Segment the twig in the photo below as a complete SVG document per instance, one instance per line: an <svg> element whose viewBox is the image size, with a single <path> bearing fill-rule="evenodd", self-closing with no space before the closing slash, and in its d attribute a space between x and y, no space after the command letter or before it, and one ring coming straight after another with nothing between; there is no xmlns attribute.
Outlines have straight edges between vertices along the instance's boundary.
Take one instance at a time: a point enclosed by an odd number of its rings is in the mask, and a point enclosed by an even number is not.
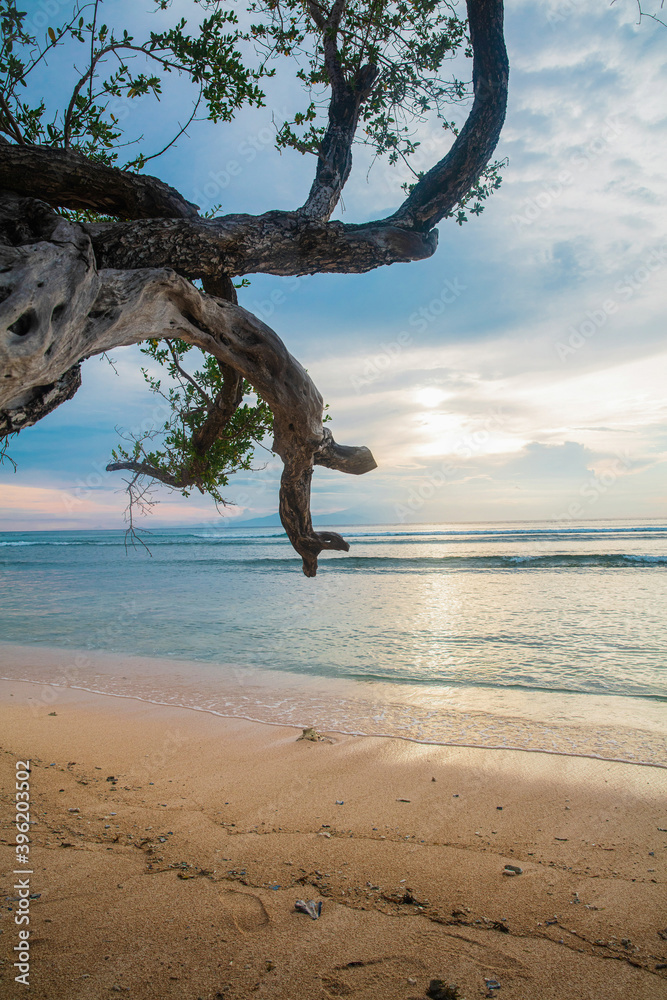
<svg viewBox="0 0 667 1000"><path fill-rule="evenodd" d="M65 148L69 148L71 125L71 119L78 93L90 78L92 87L92 80L96 66L102 57L110 52L116 53L119 49L138 52L160 63L163 68L170 68L182 72L186 70L184 66L157 55L141 46L115 42L102 48L94 57L89 68L79 81L75 87L65 116L63 134L63 141Z"/></svg>
<svg viewBox="0 0 667 1000"><path fill-rule="evenodd" d="M187 129L194 119L197 111L202 99L203 93L203 85L200 84L200 92L191 115L187 122L179 131L173 139L162 149L158 152L147 157L141 156L133 161L129 162L124 169L128 169L141 159L142 166L149 161L160 156L173 145Z"/></svg>
<svg viewBox="0 0 667 1000"><path fill-rule="evenodd" d="M9 440L12 434L5 437L0 446L0 466L4 463L5 459L12 464L15 474L17 471L17 464L8 453Z"/></svg>
<svg viewBox="0 0 667 1000"><path fill-rule="evenodd" d="M98 12L99 0L95 0L94 12L92 25L91 38L91 48L90 53L91 67L94 63L94 53L95 35L97 14ZM89 84L89 104L92 104L93 98L92 92L93 80L93 76L91 73Z"/></svg>
<svg viewBox="0 0 667 1000"><path fill-rule="evenodd" d="M167 346L171 354L174 366L182 377L189 383L190 383L197 392L209 406L212 402L208 395L201 387L192 376L181 367L178 359L178 355L169 339L167 342Z"/></svg>
<svg viewBox="0 0 667 1000"><path fill-rule="evenodd" d="M4 115L12 129L16 141L21 145L25 145L25 140L17 123L5 99L4 95L0 93L0 106Z"/></svg>
<svg viewBox="0 0 667 1000"><path fill-rule="evenodd" d="M152 553L134 525L135 510L138 506L140 516L146 516L157 503L151 496L151 484L149 483L137 489L137 483L141 477L141 473L137 473L131 480L126 480L129 502L125 514L128 527L125 533L125 549L127 553L130 543L134 549L138 542L145 550L152 558ZM143 529L146 533L150 534L149 529Z"/></svg>

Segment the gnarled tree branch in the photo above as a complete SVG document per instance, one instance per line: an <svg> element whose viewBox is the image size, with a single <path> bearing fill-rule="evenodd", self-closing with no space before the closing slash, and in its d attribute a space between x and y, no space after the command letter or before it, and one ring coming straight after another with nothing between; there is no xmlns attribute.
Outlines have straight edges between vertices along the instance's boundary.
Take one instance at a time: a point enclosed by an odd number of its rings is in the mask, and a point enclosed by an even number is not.
<svg viewBox="0 0 667 1000"><path fill-rule="evenodd" d="M143 220L126 224L100 223L87 226L100 266L122 268L171 266L191 279L216 275L221 269L233 275L264 273L283 275L322 273L362 273L385 264L425 259L432 255L437 245L437 231L425 234L380 222L356 226L306 219L298 213L273 211L260 216L236 215L210 220Z"/></svg>
<svg viewBox="0 0 667 1000"><path fill-rule="evenodd" d="M299 212L305 217L325 221L329 219L335 208L351 171L352 161L352 146L357 128L361 106L368 97L379 71L375 65L365 65L358 70L353 80L347 80L341 65L337 44L338 29L346 6L346 0L335 0L328 18L324 17L318 4L309 0L308 10L322 34L325 67L331 88L331 97L328 110L328 126L319 148L316 175L307 200Z"/></svg>
<svg viewBox="0 0 667 1000"><path fill-rule="evenodd" d="M468 119L449 152L418 183L398 210L391 217L357 226L327 222L349 173L352 122L356 125L360 103L372 84L374 67L363 67L359 79L332 94L329 125L311 194L301 212L269 212L262 216L232 215L213 220L199 219L194 206L156 178L140 176L93 163L71 151L0 143L0 187L42 199L55 206L92 209L137 221L93 224L89 228L100 267L173 267L191 279L220 274L240 275L257 272L285 275L316 273L360 273L388 264L426 259L436 250L437 233L432 229L474 186L496 147L505 115L509 64L503 38L503 0L467 0L473 55L474 104Z"/></svg>
<svg viewBox="0 0 667 1000"><path fill-rule="evenodd" d="M361 106L368 97L378 73L377 67L369 64L360 69L351 83L338 73L332 80L332 95L328 112L328 126L320 147L316 175L307 200L299 212L306 217L327 221L335 209L352 167L352 146L357 128Z"/></svg>
<svg viewBox="0 0 667 1000"><path fill-rule="evenodd" d="M78 210L92 210L102 214L118 215L126 219L163 218L197 218L197 206L186 201L178 191L154 177L135 174L91 161L75 150L41 146L17 145L2 141L0 145L0 187L24 195L38 198L54 207L63 207Z"/></svg>
<svg viewBox="0 0 667 1000"><path fill-rule="evenodd" d="M0 199L0 218L5 218L4 241L0 247L4 299L0 304L0 408L11 428L14 412L25 410L26 400L41 393L81 360L119 346L134 344L153 337L177 338L195 345L249 381L272 410L274 417L274 450L285 463L280 488L280 512L283 525L296 551L302 556L304 574L315 576L318 553L324 549L347 549L347 543L336 533L315 533L310 512L310 487L314 461L354 473L375 467L368 449L339 449L322 427L323 401L311 379L274 331L240 306L198 290L187 279L169 269L126 271L104 269L96 272L90 242L82 226L57 218L44 206L35 206L14 195ZM11 241L12 221L23 216L32 220L30 231L23 232L18 243ZM62 322L60 308L67 312L66 322Z"/></svg>
<svg viewBox="0 0 667 1000"><path fill-rule="evenodd" d="M503 4L498 0L467 0L470 36L473 50L473 77L474 103L467 120L449 152L417 183L401 207L387 221L424 232L429 230L455 207L476 183L496 148L505 118L508 88L509 64L503 34Z"/></svg>

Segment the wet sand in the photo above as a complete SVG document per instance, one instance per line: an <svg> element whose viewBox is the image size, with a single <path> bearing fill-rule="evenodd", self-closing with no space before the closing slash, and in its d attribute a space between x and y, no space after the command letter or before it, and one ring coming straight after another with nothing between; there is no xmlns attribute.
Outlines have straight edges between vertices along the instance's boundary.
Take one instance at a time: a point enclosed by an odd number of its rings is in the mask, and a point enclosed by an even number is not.
<svg viewBox="0 0 667 1000"><path fill-rule="evenodd" d="M330 734L332 742L297 741L298 730L61 688L52 704L39 700L37 685L5 680L0 685L2 796L2 997L25 996L25 987L13 981L13 948L18 942L13 798L16 760L31 760L30 996L38 1000L91 1000L115 993L135 1000L346 997L379 1000L423 999L431 978L454 984L467 1000L491 995L506 1000L655 1000L667 996L667 772L659 768L556 755L414 744L403 740ZM315 921L293 909L296 899L322 901L321 918ZM522 874L504 875L507 864L522 868Z"/></svg>
<svg viewBox="0 0 667 1000"><path fill-rule="evenodd" d="M120 653L0 643L0 680L29 681L38 685L34 697L45 705L58 699L61 688L139 699L153 704L189 708L226 717L299 728L312 725L343 735L392 736L427 744L494 749L507 749L580 756L667 768L667 728L664 702L655 699L505 687L497 688L435 684L400 684L236 666L231 664L173 658L132 656Z"/></svg>

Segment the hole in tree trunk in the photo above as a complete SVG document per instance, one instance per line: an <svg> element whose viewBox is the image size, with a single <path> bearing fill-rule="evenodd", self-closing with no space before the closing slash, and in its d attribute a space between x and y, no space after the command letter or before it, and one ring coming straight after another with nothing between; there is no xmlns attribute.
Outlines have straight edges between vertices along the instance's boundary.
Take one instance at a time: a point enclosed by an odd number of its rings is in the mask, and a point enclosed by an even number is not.
<svg viewBox="0 0 667 1000"><path fill-rule="evenodd" d="M8 327L9 331L20 337L26 336L37 323L37 316L34 310L31 309L22 314L15 322Z"/></svg>
<svg viewBox="0 0 667 1000"><path fill-rule="evenodd" d="M181 312L182 316L189 324L202 332L207 333L207 329L190 313L186 311Z"/></svg>

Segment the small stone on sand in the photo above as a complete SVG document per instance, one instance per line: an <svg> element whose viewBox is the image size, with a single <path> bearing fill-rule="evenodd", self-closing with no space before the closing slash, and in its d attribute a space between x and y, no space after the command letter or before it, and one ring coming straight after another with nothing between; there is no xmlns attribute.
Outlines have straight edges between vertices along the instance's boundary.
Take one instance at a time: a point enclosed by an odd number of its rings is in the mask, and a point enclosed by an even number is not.
<svg viewBox="0 0 667 1000"><path fill-rule="evenodd" d="M303 728L301 736L297 737L297 741L304 740L315 742L323 742L332 743L332 740L324 736L312 727Z"/></svg>

